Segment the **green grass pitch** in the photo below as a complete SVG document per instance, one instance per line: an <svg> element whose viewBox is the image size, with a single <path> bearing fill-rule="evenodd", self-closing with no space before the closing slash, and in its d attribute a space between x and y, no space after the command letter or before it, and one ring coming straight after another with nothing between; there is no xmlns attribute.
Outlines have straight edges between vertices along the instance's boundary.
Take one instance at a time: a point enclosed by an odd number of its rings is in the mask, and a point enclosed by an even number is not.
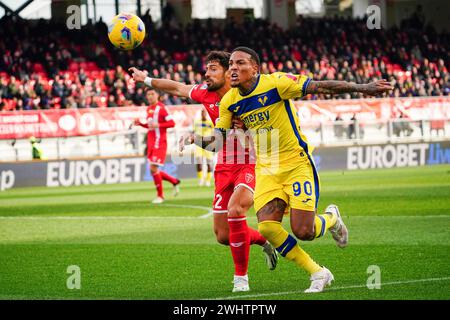
<svg viewBox="0 0 450 320"><path fill-rule="evenodd" d="M349 228L349 246L344 249L337 248L329 233L313 242L301 242L301 246L319 263L326 266L334 273L335 280L325 293L308 295L301 292L310 285L307 274L281 257L276 271L267 270L260 247L252 246L249 266L250 292L231 294L233 269L229 248L216 243L212 227L212 216L208 215L214 188L199 188L194 180L183 180L182 191L177 198L170 197L171 189L166 185L167 202L160 206L149 204L155 193L151 182L121 185L84 186L64 188L23 188L10 190L0 193L0 299L311 299L450 299L450 165L428 167L348 172L321 172L322 187L319 208L321 213L328 203L337 203ZM72 265L80 266L81 274L81 289L69 290L65 284L70 274L66 270ZM381 273L381 289L367 289L368 268L373 265L379 266ZM250 226L257 226L253 209L248 213ZM288 228L288 218L284 224Z"/></svg>

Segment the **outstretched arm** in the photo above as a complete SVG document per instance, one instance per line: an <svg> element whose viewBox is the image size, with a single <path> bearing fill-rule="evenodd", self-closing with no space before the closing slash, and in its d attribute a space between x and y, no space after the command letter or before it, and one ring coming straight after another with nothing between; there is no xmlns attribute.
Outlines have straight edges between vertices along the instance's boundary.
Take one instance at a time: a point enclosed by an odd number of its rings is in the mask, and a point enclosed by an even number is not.
<svg viewBox="0 0 450 320"><path fill-rule="evenodd" d="M147 85L160 90L171 95L189 98L189 93L194 85L188 85L175 81L166 79L162 79L152 78L148 77L146 72L140 70L134 67L128 68L131 73L133 78L136 82L143 82Z"/></svg>
<svg viewBox="0 0 450 320"><path fill-rule="evenodd" d="M358 84L353 82L328 80L326 81L310 81L306 89L305 94L315 94L319 93L326 94L335 94L346 93L359 92L364 94L369 95L375 96L388 91L393 90L393 86L386 80L382 79L384 80L380 80L366 84Z"/></svg>

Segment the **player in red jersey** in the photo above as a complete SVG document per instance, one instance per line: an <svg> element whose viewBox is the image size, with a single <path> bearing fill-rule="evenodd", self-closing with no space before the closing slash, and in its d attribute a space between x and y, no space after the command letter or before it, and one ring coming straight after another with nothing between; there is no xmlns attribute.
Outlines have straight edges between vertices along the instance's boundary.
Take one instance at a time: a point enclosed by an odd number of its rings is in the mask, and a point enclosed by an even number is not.
<svg viewBox="0 0 450 320"><path fill-rule="evenodd" d="M215 182L215 193L213 201L214 229L218 243L230 246L235 268L233 292L249 290L247 271L249 258L249 248L252 243L262 246L269 269L275 269L278 259L277 253L267 240L255 229L248 227L246 220L246 213L253 204L253 192L255 184L254 168L255 164L251 161L248 150L241 146L233 137L229 136L218 156L219 160L214 172ZM230 54L222 51L213 51L206 57L206 80L204 84L196 85L186 85L175 81L163 79L154 79L147 77L146 73L135 68L130 69L135 81L143 81L148 85L173 95L187 97L202 104L215 125L219 114L219 109L218 105L221 99L230 88L230 79L227 72ZM193 136L183 136L183 143L193 142ZM236 120L236 125L242 125L241 121Z"/></svg>
<svg viewBox="0 0 450 320"><path fill-rule="evenodd" d="M142 123L139 118L134 120L134 125L138 125L148 129L147 142L147 155L150 165L151 174L152 174L157 191L157 196L151 203L158 204L164 202L163 184L163 180L169 181L174 187L174 195L176 196L179 191L178 187L180 180L159 169L159 167L164 165L167 151L167 129L176 126L170 114L169 114L164 104L159 101L159 93L153 88L149 88L146 93L146 97L149 103L146 113L146 123Z"/></svg>

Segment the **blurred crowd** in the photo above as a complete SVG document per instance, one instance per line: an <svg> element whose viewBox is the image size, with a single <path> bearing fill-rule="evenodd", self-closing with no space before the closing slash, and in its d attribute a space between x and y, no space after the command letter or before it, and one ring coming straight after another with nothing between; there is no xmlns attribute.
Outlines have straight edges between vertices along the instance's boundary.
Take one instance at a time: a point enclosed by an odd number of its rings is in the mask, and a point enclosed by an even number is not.
<svg viewBox="0 0 450 320"><path fill-rule="evenodd" d="M244 45L254 48L260 55L262 63L261 73L269 73L277 71L305 74L317 80L343 80L364 83L383 78L393 82L395 89L390 96L399 97L449 95L450 41L448 32L438 32L414 15L399 26L389 29L369 30L364 19L331 18L317 19L298 17L295 27L285 30L264 20L247 20L240 24L236 23L231 19L220 25L209 20L203 21L196 20L184 27L168 20L157 28L148 12L142 18L147 28L147 38L141 46L132 51L119 51L109 43L107 36L107 26L102 20L95 24L89 23L80 30L68 30L65 26L49 21L9 20L13 18L4 17L0 21L0 110L20 110L62 108L83 108L110 107L146 104L144 88L131 82L127 69L132 66L147 70L151 76L171 79L189 84L201 83L204 72L204 56L211 50L231 50L238 45ZM311 95L307 99L342 98L360 98L362 94L344 94L335 96ZM179 97L163 95L164 102L169 105L191 102Z"/></svg>

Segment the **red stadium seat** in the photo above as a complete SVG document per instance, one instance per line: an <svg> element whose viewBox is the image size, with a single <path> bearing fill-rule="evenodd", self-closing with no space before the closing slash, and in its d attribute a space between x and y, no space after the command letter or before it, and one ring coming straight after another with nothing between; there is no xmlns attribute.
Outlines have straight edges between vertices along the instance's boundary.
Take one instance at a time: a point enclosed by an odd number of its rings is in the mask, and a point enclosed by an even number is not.
<svg viewBox="0 0 450 320"><path fill-rule="evenodd" d="M33 66L33 71L37 73L45 73L45 70L42 64L40 63L35 63Z"/></svg>
<svg viewBox="0 0 450 320"><path fill-rule="evenodd" d="M99 71L100 69L96 64L95 62L87 62L86 65L86 70L91 71Z"/></svg>
<svg viewBox="0 0 450 320"><path fill-rule="evenodd" d="M74 61L70 63L69 66L68 70L71 71L75 72L79 70L79 64L76 62Z"/></svg>

